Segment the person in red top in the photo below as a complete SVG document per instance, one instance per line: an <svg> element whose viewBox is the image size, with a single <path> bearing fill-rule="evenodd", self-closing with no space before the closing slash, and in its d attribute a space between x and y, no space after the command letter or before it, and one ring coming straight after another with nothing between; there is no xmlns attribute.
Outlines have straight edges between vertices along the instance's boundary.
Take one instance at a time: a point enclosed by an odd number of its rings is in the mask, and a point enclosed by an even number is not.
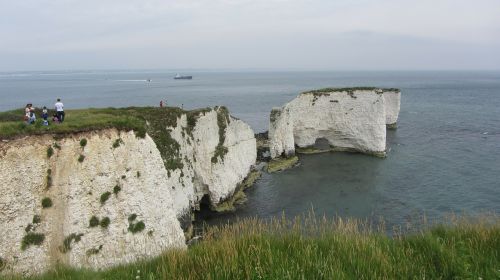
<svg viewBox="0 0 500 280"><path fill-rule="evenodd" d="M163 107L163 100L161 100L160 103L160 107Z"/></svg>

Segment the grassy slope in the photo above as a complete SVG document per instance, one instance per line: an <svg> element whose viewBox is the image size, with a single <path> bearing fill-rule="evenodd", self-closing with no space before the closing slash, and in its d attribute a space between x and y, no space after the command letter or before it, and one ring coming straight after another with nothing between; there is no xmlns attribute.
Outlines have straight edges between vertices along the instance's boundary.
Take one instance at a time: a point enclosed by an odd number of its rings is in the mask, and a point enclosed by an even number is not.
<svg viewBox="0 0 500 280"><path fill-rule="evenodd" d="M266 222L255 219L250 219L227 226L212 228L206 234L205 241L191 247L186 251L171 251L160 257L147 261L98 272L87 270L61 268L32 279L134 279L138 274L143 279L500 279L500 224L497 218L488 224L477 222L473 224L461 221L447 226L435 226L428 230L410 235L391 238L380 232L372 232L367 225L356 221L347 221L339 219L332 221L310 219L289 221L285 219Z"/></svg>
<svg viewBox="0 0 500 280"><path fill-rule="evenodd" d="M102 129L111 128L127 131L133 130L138 137L144 137L147 132L154 140L164 160L165 167L169 170L173 170L177 168L182 168L182 164L179 152L179 144L172 138L168 132L167 127L176 127L178 118L183 114L187 114L188 118L188 125L186 129L189 135L196 123L197 118L202 114L213 109L208 108L187 111L174 107L161 108L155 107L131 107L127 108L112 108L69 110L66 111L65 122L61 124L54 124L52 123L48 126L42 126L41 111L35 112L38 118L36 124L30 125L25 124L22 120L24 110L21 109L0 113L0 139L6 139L19 137L28 135L49 134L64 134L98 130ZM53 113L49 111L49 117Z"/></svg>
<svg viewBox="0 0 500 280"><path fill-rule="evenodd" d="M45 126L41 126L41 111L37 109L37 123L33 125L26 125L22 120L24 110L22 109L4 112L0 112L0 139L11 138L26 135L54 133L61 134L78 132L110 128L115 128L123 130L127 130L144 131L146 127L145 122L159 120L167 126L175 126L177 118L183 113L197 112L199 111L184 111L179 108L172 107L166 108L144 107L131 107L127 108L114 108L67 110L64 124ZM49 116L54 112L50 111Z"/></svg>

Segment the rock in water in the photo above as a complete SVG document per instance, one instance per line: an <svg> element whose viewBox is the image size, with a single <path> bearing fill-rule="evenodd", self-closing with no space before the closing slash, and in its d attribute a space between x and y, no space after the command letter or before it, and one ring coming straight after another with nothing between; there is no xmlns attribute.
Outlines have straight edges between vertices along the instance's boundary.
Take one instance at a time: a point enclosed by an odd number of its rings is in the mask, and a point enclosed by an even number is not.
<svg viewBox="0 0 500 280"><path fill-rule="evenodd" d="M396 89L356 88L328 88L320 90L305 92L281 108L273 108L270 115L269 144L271 157L275 158L280 156L289 157L296 152L295 147L304 148L309 153L313 153L317 150L316 146L324 146L325 142L329 148L322 147L319 151L353 151L380 156L385 156L386 150L386 126L395 127L399 113L400 101L400 91Z"/></svg>

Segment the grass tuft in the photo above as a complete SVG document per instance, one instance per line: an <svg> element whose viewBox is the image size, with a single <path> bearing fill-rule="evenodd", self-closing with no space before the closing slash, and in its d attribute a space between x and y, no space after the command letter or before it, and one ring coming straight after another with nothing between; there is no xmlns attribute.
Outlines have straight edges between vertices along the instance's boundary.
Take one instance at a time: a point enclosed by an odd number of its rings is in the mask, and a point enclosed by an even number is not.
<svg viewBox="0 0 500 280"><path fill-rule="evenodd" d="M32 223L35 224L39 224L41 221L41 216L39 215L34 215L32 219Z"/></svg>
<svg viewBox="0 0 500 280"><path fill-rule="evenodd" d="M46 189L49 189L52 185L53 184L52 177L52 170L50 169L47 170L46 183Z"/></svg>
<svg viewBox="0 0 500 280"><path fill-rule="evenodd" d="M117 194L121 191L121 187L119 185L115 185L113 189L113 193L116 195L119 195Z"/></svg>
<svg viewBox="0 0 500 280"><path fill-rule="evenodd" d="M115 140L112 146L112 147L116 149L117 148L122 144L124 143L122 139L120 138L119 138Z"/></svg>
<svg viewBox="0 0 500 280"><path fill-rule="evenodd" d="M53 202L52 201L49 197L46 197L42 199L41 203L43 208L49 208L53 206Z"/></svg>
<svg viewBox="0 0 500 280"><path fill-rule="evenodd" d="M100 226L103 228L108 228L108 227L110 223L110 219L109 217L106 217L102 218L100 222Z"/></svg>
<svg viewBox="0 0 500 280"><path fill-rule="evenodd" d="M110 198L111 194L109 191L107 192L106 192L102 194L101 193L100 200L101 204L103 204Z"/></svg>
<svg viewBox="0 0 500 280"><path fill-rule="evenodd" d="M27 249L29 246L34 245L41 245L45 239L45 235L40 233L28 232L27 233L23 238L21 244L21 248L23 251Z"/></svg>
<svg viewBox="0 0 500 280"><path fill-rule="evenodd" d="M84 138L80 140L80 145L82 148L86 146L87 144L87 139Z"/></svg>
<svg viewBox="0 0 500 280"><path fill-rule="evenodd" d="M92 227L97 227L99 225L99 221L98 217L94 216L92 216L89 221L89 227L94 228Z"/></svg>
<svg viewBox="0 0 500 280"><path fill-rule="evenodd" d="M65 238L63 241L63 245L59 247L59 248L62 253L66 253L72 249L71 245L73 241L74 243L79 242L84 234L80 233L81 234L77 234L73 233L69 235L65 237Z"/></svg>
<svg viewBox="0 0 500 280"><path fill-rule="evenodd" d="M85 157L84 155L79 155L78 162L82 163L84 161Z"/></svg>
<svg viewBox="0 0 500 280"><path fill-rule="evenodd" d="M50 145L47 149L47 158L51 158L54 153L54 150Z"/></svg>

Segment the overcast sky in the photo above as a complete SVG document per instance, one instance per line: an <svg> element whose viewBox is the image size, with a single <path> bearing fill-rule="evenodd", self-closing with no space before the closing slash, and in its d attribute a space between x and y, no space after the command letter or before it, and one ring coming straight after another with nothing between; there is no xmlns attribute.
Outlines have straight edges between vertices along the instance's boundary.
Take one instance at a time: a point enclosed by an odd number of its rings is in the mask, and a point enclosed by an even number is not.
<svg viewBox="0 0 500 280"><path fill-rule="evenodd" d="M205 69L246 69L345 70L500 69L500 0L255 0L0 0L0 71L79 69L169 69L182 68Z"/></svg>

